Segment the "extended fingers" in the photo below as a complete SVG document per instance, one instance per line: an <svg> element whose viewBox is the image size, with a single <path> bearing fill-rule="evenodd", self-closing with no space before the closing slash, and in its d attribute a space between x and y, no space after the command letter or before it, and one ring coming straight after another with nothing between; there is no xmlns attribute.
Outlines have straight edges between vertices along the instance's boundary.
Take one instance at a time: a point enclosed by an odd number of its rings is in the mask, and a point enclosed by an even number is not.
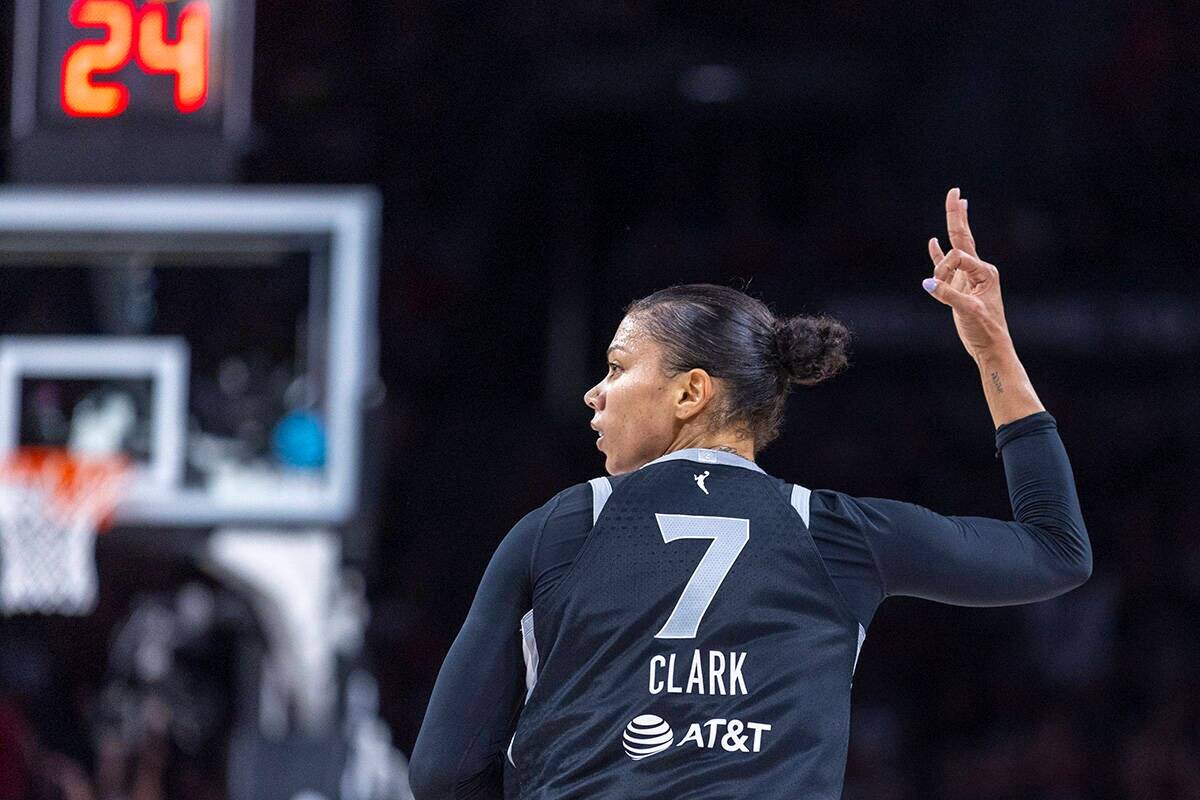
<svg viewBox="0 0 1200 800"><path fill-rule="evenodd" d="M947 228L951 246L961 250L973 256L977 255L975 243L969 227L967 215L967 201L961 198L960 190L956 187L950 190L947 194L945 206L947 221Z"/></svg>

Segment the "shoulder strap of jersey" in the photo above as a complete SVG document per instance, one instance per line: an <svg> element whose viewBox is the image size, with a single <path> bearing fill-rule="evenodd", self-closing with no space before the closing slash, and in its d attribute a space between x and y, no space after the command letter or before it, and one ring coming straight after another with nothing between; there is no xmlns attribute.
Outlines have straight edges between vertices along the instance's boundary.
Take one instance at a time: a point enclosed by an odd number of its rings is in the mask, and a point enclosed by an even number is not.
<svg viewBox="0 0 1200 800"><path fill-rule="evenodd" d="M791 488L790 502L800 516L806 528L810 528L810 514L811 490L798 484L793 484ZM859 622L856 655L851 674L853 676L861 650L867 634L866 630L863 625Z"/></svg>
<svg viewBox="0 0 1200 800"><path fill-rule="evenodd" d="M593 495L593 525L595 525L605 505L612 493L613 489L611 482L607 477L600 477L589 480Z"/></svg>
<svg viewBox="0 0 1200 800"><path fill-rule="evenodd" d="M809 527L811 490L798 484L793 484L790 499L791 504L799 514L806 527Z"/></svg>

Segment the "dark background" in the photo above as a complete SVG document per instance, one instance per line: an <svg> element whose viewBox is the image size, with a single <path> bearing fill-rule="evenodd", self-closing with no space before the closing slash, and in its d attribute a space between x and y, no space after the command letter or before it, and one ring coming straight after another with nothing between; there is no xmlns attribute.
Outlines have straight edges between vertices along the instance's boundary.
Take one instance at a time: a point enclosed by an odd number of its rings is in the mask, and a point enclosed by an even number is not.
<svg viewBox="0 0 1200 800"><path fill-rule="evenodd" d="M855 333L853 367L833 382L793 396L783 436L760 457L766 470L811 487L918 502L945 514L1012 515L978 374L956 338L949 311L922 292L928 236L944 236L944 191L962 186L981 256L999 266L1016 349L1067 444L1096 557L1092 581L1064 598L1018 609L962 609L902 598L886 602L872 624L856 675L847 799L1200 798L1200 417L1195 389L1200 372L1200 278L1190 256L1197 251L1200 16L1193 4L989 2L969 3L456 2L332 3L321 0L258 1L252 137L240 167L248 183L375 183L384 195L380 313L385 434L372 443L385 461L378 550L371 562L369 655L398 744L410 751L434 679L494 547L517 519L561 489L602 472L581 394L603 374L603 351L627 302L664 285L700 280L744 286L782 313L832 312Z"/></svg>

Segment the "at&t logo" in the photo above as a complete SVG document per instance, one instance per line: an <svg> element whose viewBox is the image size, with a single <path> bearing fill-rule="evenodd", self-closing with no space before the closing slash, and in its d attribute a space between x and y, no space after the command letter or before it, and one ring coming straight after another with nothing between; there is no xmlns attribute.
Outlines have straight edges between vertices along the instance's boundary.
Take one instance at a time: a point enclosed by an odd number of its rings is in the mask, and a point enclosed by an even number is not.
<svg viewBox="0 0 1200 800"><path fill-rule="evenodd" d="M719 749L729 753L760 753L764 733L771 731L773 725L734 719L713 718L703 723L691 723L685 735L675 747L682 747L689 743L700 749ZM661 752L671 748L674 743L674 732L665 720L655 714L643 714L632 720L626 727L623 738L623 745L627 756L636 761Z"/></svg>
<svg viewBox="0 0 1200 800"><path fill-rule="evenodd" d="M643 714L632 720L626 727L623 738L624 749L628 756L635 761L671 748L674 738L674 734L669 724L660 717L652 714Z"/></svg>

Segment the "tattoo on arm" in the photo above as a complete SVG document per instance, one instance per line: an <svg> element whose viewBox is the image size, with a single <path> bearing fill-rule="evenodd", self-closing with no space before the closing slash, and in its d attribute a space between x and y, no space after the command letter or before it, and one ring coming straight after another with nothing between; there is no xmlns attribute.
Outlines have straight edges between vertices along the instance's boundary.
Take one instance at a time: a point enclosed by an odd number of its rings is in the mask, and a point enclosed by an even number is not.
<svg viewBox="0 0 1200 800"><path fill-rule="evenodd" d="M995 388L998 393L1004 393L1003 385L998 372L996 371L992 371L990 376L993 384Z"/></svg>

